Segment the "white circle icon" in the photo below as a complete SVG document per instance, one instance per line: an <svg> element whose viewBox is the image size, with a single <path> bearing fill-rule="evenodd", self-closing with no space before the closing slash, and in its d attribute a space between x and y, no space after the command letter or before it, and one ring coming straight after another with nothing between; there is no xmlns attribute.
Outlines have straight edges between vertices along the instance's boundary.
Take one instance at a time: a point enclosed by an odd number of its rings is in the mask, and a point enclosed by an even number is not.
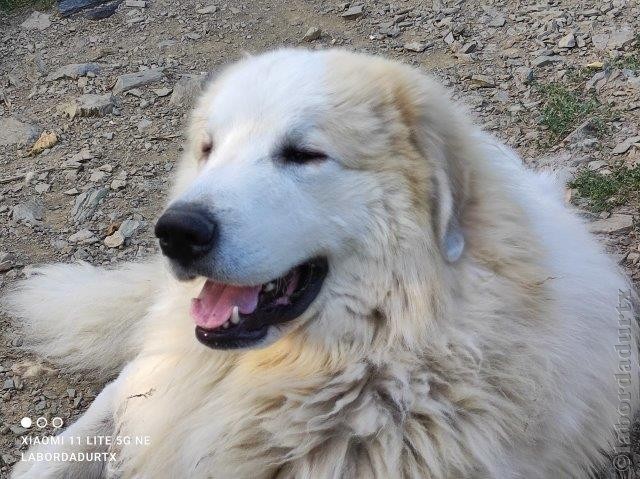
<svg viewBox="0 0 640 479"><path fill-rule="evenodd" d="M38 419L37 417L36 423L37 427L42 429L43 428L47 426L48 422L46 418L44 417L39 417Z"/></svg>
<svg viewBox="0 0 640 479"><path fill-rule="evenodd" d="M24 428L29 428L32 426L32 422L31 418L27 417L23 417L20 422L20 425Z"/></svg>
<svg viewBox="0 0 640 479"><path fill-rule="evenodd" d="M63 424L63 419L59 417L54 417L51 422L51 425L55 428L61 428Z"/></svg>

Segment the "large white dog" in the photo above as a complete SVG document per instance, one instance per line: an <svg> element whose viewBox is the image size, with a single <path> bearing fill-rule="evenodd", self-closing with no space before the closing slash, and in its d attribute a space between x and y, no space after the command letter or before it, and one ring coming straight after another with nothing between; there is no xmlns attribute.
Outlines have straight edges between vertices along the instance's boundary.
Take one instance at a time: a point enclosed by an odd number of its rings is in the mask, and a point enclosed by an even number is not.
<svg viewBox="0 0 640 479"><path fill-rule="evenodd" d="M630 284L563 203L561 189L550 176L525 170L515 153L472 125L436 83L409 67L383 59L339 51L282 50L245 59L225 70L208 88L193 115L189 143L170 203L155 227L168 267L160 260L108 270L82 265L49 265L19 285L6 302L37 352L70 368L90 368L117 379L107 385L82 418L61 434L62 444L33 447L13 471L14 478L426 478L437 479L584 478L603 463L605 453L625 448L624 424L638 407L638 330L631 309ZM95 446L93 436L108 437L110 445ZM93 453L89 462L63 460Z"/></svg>

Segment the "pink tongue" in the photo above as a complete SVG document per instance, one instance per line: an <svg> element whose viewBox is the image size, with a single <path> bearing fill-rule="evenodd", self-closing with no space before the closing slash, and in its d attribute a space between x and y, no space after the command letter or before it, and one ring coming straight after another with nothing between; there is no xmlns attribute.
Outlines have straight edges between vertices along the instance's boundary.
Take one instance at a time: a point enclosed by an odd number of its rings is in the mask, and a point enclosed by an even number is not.
<svg viewBox="0 0 640 479"><path fill-rule="evenodd" d="M258 295L262 286L235 286L219 283L207 280L197 299L192 299L190 314L195 321L196 325L206 329L213 329L218 327L225 323L231 316L234 306L238 306L239 312L245 314L249 314L256 310L258 299Z"/></svg>

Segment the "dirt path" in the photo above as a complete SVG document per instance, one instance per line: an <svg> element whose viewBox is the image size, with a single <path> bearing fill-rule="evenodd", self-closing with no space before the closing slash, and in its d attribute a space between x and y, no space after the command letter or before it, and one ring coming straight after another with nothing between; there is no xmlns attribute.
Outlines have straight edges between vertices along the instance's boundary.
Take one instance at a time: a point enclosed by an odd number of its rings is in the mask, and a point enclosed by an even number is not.
<svg viewBox="0 0 640 479"><path fill-rule="evenodd" d="M545 3L505 0L364 2L349 4L295 0L215 3L128 0L111 17L94 22L80 16L64 19L53 10L38 14L27 11L0 14L0 292L34 265L42 262L84 260L100 265L146 256L156 250L150 228L162 204L173 167L181 152L181 134L191 98L204 76L242 55L283 45L316 48L338 46L390 56L432 72L461 98L484 126L519 151L528 163L563 170L569 178L578 178L567 193L594 223L608 251L615 255L636 281L640 280L640 241L636 225L640 184L640 7L633 1L620 0L599 2L568 0ZM0 317L0 476L4 478L19 455L22 417L61 417L68 423L83 412L102 386L86 375L70 375L18 352L22 336ZM44 151L27 156L40 132L53 132L56 138ZM130 87L120 76L142 71L149 83ZM308 42L304 35L311 28L320 29L320 37ZM640 449L635 435L636 463L640 465ZM60 67L89 63L81 67Z"/></svg>

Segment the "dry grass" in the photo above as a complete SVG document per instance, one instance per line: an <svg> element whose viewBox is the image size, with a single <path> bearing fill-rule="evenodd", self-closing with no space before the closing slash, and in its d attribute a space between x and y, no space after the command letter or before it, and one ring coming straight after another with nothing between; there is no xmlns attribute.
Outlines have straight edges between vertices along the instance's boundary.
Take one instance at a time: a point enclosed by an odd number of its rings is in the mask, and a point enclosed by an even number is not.
<svg viewBox="0 0 640 479"><path fill-rule="evenodd" d="M544 104L541 113L541 124L546 127L552 144L564 138L581 123L590 117L598 135L606 131L607 112L605 107L592 95L584 92L583 88L561 83L551 83L539 86L539 90L543 98Z"/></svg>
<svg viewBox="0 0 640 479"><path fill-rule="evenodd" d="M609 174L605 175L592 171L586 170L579 173L569 186L576 189L580 197L587 199L591 208L597 212L611 209L614 207L629 203L637 203L640 190L640 166L633 168L620 167L615 169Z"/></svg>

